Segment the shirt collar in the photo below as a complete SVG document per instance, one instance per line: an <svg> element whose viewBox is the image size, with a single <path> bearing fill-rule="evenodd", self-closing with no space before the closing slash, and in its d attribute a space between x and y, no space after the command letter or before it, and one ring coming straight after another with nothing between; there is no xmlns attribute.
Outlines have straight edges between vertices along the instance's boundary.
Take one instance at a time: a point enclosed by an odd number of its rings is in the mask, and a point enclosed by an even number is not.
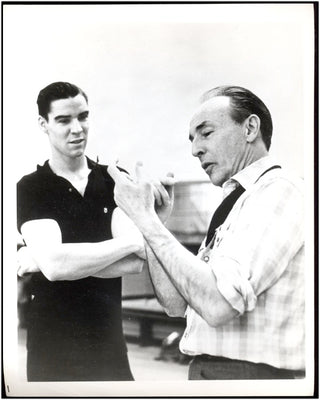
<svg viewBox="0 0 320 400"><path fill-rule="evenodd" d="M49 160L46 160L44 164L42 165L44 166L38 165L37 166L37 171L44 174L53 174L53 172L50 167L49 164Z"/></svg>
<svg viewBox="0 0 320 400"><path fill-rule="evenodd" d="M251 164L233 176L227 181L222 185L224 197L226 196L240 184L245 190L246 190L255 183L264 172L268 169L276 164L272 157L268 155L262 158Z"/></svg>
<svg viewBox="0 0 320 400"><path fill-rule="evenodd" d="M43 166L37 165L37 171L43 173L47 174L51 174L55 175L51 168L50 169L49 160L46 160ZM88 168L92 170L96 168L98 164L98 163L90 159L86 156Z"/></svg>

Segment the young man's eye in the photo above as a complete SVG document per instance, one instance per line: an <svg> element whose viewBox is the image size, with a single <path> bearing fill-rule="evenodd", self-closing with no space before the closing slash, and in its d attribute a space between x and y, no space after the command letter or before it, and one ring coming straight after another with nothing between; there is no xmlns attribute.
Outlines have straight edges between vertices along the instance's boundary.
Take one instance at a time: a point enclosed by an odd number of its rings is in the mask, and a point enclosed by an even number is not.
<svg viewBox="0 0 320 400"><path fill-rule="evenodd" d="M202 136L205 137L207 137L212 133L214 132L211 130L210 131L206 131L202 132Z"/></svg>
<svg viewBox="0 0 320 400"><path fill-rule="evenodd" d="M62 124L66 124L69 123L69 119L60 119L58 122Z"/></svg>

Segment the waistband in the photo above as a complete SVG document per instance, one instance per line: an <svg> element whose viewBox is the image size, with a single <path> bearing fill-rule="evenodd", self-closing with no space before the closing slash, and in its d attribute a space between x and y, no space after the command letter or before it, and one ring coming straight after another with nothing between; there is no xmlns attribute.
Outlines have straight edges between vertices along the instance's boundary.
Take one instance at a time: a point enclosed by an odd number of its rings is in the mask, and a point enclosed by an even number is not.
<svg viewBox="0 0 320 400"><path fill-rule="evenodd" d="M268 368L281 372L286 372L291 373L294 377L295 378L304 378L305 376L305 370L300 370L288 369L278 368L268 364L262 363L255 363L250 361L244 360L242 360L232 359L220 356L215 356L204 354L200 355L196 355L193 359L206 362L219 363L226 363L224 364L231 363L238 364L240 363L254 366L264 368Z"/></svg>

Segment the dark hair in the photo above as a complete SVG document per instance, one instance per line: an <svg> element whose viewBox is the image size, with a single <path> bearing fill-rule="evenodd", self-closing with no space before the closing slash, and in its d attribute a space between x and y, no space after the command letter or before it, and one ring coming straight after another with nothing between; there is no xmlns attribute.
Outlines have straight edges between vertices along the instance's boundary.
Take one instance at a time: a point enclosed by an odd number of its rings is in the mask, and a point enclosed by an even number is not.
<svg viewBox="0 0 320 400"><path fill-rule="evenodd" d="M47 120L48 118L48 114L50 110L51 102L56 100L69 98L70 97L74 97L81 93L88 104L88 98L84 91L75 85L67 82L54 82L42 89L39 93L37 100L38 110L39 114Z"/></svg>
<svg viewBox="0 0 320 400"><path fill-rule="evenodd" d="M232 119L237 123L241 123L251 114L256 114L260 119L261 123L260 127L263 141L268 151L270 149L273 127L271 115L267 107L257 96L247 89L236 86L219 86L204 93L204 94L201 98L202 103L213 97L223 96L230 97L231 115Z"/></svg>

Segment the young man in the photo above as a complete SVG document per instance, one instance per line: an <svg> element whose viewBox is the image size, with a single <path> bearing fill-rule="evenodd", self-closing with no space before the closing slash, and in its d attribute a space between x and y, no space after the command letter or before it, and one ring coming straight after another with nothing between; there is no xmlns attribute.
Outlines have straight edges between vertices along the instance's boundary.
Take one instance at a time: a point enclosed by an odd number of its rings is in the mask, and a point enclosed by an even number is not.
<svg viewBox="0 0 320 400"><path fill-rule="evenodd" d="M114 183L105 167L85 157L89 126L89 114L88 99L85 93L75 85L64 82L55 82L40 91L37 102L39 110L39 126L48 137L52 156L43 166L38 166L36 171L22 178L17 185L18 215L18 227L28 248L20 251L21 265L18 272L20 276L31 272L31 287L32 301L27 320L27 377L29 381L83 381L132 380L122 328L121 307L121 276L142 271L145 254L144 245L141 234L127 216L116 206L113 196Z"/></svg>
<svg viewBox="0 0 320 400"><path fill-rule="evenodd" d="M269 111L262 101L250 91L241 87L223 86L207 92L191 120L189 137L191 142L193 155L199 158L201 165L214 185L222 186L224 199L214 214L207 235L200 248L198 256L193 255L180 245L162 224L154 211L152 187L143 177L141 168L136 182L128 180L127 176L112 165L107 169L116 182L115 191L115 201L136 224L145 238L150 272L160 302L171 316L187 316L187 326L179 347L185 353L194 356L189 373L189 379L292 379L304 376L304 241L303 190L300 180L294 179L268 156L272 133L272 121Z"/></svg>

